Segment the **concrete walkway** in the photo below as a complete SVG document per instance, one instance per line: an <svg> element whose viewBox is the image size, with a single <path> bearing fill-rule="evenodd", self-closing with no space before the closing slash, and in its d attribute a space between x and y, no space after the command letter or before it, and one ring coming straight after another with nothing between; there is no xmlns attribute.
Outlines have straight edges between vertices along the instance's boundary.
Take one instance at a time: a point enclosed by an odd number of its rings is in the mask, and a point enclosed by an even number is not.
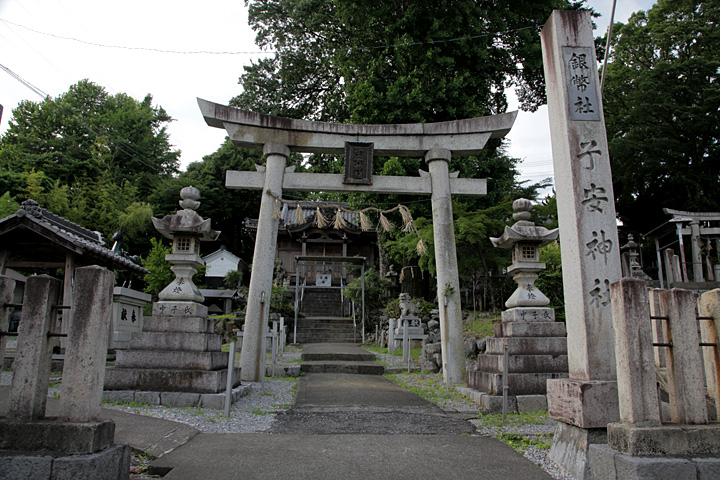
<svg viewBox="0 0 720 480"><path fill-rule="evenodd" d="M387 479L550 479L549 475L504 444L491 438L472 436L473 426L464 419L445 414L435 405L397 386L382 376L375 375L310 373L300 378L295 405L288 413L279 416L270 434L197 435L184 445L152 463L155 468L171 469L164 478L168 480L187 480L201 478L226 479L366 479L370 478ZM307 352L317 355L364 353L356 345L326 346L311 345Z"/></svg>
<svg viewBox="0 0 720 480"><path fill-rule="evenodd" d="M151 465L159 472L168 472L163 478L168 480L225 479L266 479L291 478L300 480L389 478L396 479L550 479L548 475L502 442L486 437L471 436L473 428L465 419L445 414L437 406L395 385L384 377L376 375L323 374L312 373L301 377L294 407L287 414L279 415L271 432L260 434L203 434L189 426L169 421L103 409L103 415L116 423L115 442L125 443L159 457ZM0 387L0 416L7 411L8 387ZM52 416L58 402L48 398L48 414Z"/></svg>

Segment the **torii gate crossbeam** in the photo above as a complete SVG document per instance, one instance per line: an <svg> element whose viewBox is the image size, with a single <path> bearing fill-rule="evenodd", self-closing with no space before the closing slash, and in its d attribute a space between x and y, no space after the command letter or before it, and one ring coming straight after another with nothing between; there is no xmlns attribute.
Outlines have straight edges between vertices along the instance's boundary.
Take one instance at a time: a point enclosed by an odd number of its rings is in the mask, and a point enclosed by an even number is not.
<svg viewBox="0 0 720 480"><path fill-rule="evenodd" d="M239 189L262 189L263 193L258 221L241 359L242 381L257 381L261 380L263 326L267 324L279 220L273 218L275 196L281 197L283 190L417 194L431 195L444 379L451 384L464 382L464 357L462 343L462 317L451 199L452 194L477 196L486 194L486 180L460 179L448 172L451 155L475 155L480 153L488 139L506 136L514 122L517 112L456 121L424 124L358 125L303 121L255 113L198 99L198 103L207 125L225 129L233 143L242 147L263 149L267 164L256 172L227 171L225 187ZM372 185L344 184L342 175L294 173L294 167L286 168L286 161L291 152L343 154L346 141L374 143L374 155L425 157L429 172L420 171L420 177L372 176Z"/></svg>

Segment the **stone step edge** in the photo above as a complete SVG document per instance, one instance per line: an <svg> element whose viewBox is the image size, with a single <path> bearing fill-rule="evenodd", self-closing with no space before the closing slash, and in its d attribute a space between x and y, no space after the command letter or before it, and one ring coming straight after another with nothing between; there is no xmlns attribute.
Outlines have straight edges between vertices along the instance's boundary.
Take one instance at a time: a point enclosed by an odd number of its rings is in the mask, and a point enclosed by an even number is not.
<svg viewBox="0 0 720 480"><path fill-rule="evenodd" d="M340 353L301 353L301 359L303 363L316 361L341 362L357 362L374 363L376 358L374 354L356 354L348 353L344 354Z"/></svg>
<svg viewBox="0 0 720 480"><path fill-rule="evenodd" d="M547 395L508 395L508 413L534 413L547 411ZM489 413L502 413L502 396L489 395L488 393L475 390L470 387L456 386L455 390L466 396L484 412Z"/></svg>
<svg viewBox="0 0 720 480"><path fill-rule="evenodd" d="M382 375L385 371L384 366L374 362L359 362L337 361L318 361L316 362L303 362L300 366L301 372L310 373L353 373L375 374Z"/></svg>
<svg viewBox="0 0 720 480"><path fill-rule="evenodd" d="M224 410L226 393L163 392L122 390L107 390L103 392L102 399L103 403L130 403L145 404L155 406L180 407L178 408L191 407L195 407ZM253 386L252 382L249 384L242 384L236 387L232 391L232 404L236 403L239 399L251 393Z"/></svg>

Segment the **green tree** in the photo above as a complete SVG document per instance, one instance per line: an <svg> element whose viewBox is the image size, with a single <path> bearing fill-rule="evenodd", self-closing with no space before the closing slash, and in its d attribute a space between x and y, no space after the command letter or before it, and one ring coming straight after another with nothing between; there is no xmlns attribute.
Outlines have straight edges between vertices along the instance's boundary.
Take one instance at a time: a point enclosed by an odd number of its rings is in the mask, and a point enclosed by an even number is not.
<svg viewBox="0 0 720 480"><path fill-rule="evenodd" d="M233 105L282 116L344 122L349 119L359 123L396 123L441 121L503 112L506 108L505 87L515 86L524 108L533 110L544 102L544 87L538 30L554 8L578 8L582 2L559 0L507 0L493 1L457 0L450 2L421 1L377 2L366 0L249 0L249 20L257 34L257 44L277 51L275 56L249 65L240 79L244 92L233 100Z"/></svg>
<svg viewBox="0 0 720 480"><path fill-rule="evenodd" d="M12 214L16 212L19 207L19 203L11 196L9 192L5 192L0 198L0 219Z"/></svg>
<svg viewBox="0 0 720 480"><path fill-rule="evenodd" d="M557 241L547 245L540 250L540 262L546 264L546 268L540 272L536 284L539 290L545 294L550 301L548 306L554 309L558 320L565 319L565 306L564 297L560 245Z"/></svg>
<svg viewBox="0 0 720 480"><path fill-rule="evenodd" d="M165 256L171 253L172 247L169 245L164 245L161 240L152 238L151 243L152 247L146 257L142 258L143 267L150 272L143 277L146 285L144 291L148 293L152 293L155 296L174 280L175 276L171 270L169 262L165 260Z"/></svg>
<svg viewBox="0 0 720 480"><path fill-rule="evenodd" d="M71 186L107 173L115 185L130 182L137 187L140 195L147 196L157 187L163 177L168 177L177 171L179 152L172 150L165 125L173 119L160 107L152 106L152 98L149 94L140 102L124 94L110 95L101 87L87 80L83 80L70 87L69 91L54 99L48 97L41 102L23 101L12 113L8 130L0 141L0 174L7 172L43 172L49 181ZM14 194L18 193L4 185L4 189Z"/></svg>
<svg viewBox="0 0 720 480"><path fill-rule="evenodd" d="M614 46L607 69L604 97L605 113L618 215L633 231L646 232L667 220L661 209L665 207L695 211L720 211L720 199L716 193L720 176L720 30L720 1L659 0L648 12L640 11L632 15L627 24L617 24L614 30Z"/></svg>

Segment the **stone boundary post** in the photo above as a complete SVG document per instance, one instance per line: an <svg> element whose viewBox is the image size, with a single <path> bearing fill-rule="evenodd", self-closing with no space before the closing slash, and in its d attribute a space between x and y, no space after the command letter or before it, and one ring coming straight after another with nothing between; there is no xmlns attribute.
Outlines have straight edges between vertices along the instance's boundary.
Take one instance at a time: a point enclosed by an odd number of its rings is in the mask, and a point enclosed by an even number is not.
<svg viewBox="0 0 720 480"><path fill-rule="evenodd" d="M26 282L25 299L23 306L23 319L19 327L17 342L17 353L14 365L14 372L7 417L19 420L35 420L44 417L49 382L51 359L48 334L57 318L56 306L61 292L61 281L46 275L30 276Z"/></svg>
<svg viewBox="0 0 720 480"><path fill-rule="evenodd" d="M719 344L720 336L720 288L701 294L698 303L698 312L700 317L707 317L700 320L700 328L704 342ZM708 393L715 401L716 411L720 419L720 382L718 376L720 373L717 368L720 366L720 346L714 347L704 347L703 354L705 365L705 371ZM711 316L712 320L708 320Z"/></svg>
<svg viewBox="0 0 720 480"><path fill-rule="evenodd" d="M9 324L9 308L5 307L5 304L12 302L15 285L15 281L5 276L0 275L0 332L8 332ZM0 336L0 368L1 370L4 359L7 340L7 336Z"/></svg>
<svg viewBox="0 0 720 480"><path fill-rule="evenodd" d="M708 424L707 408L705 399L706 389L702 354L699 347L700 340L696 315L697 297L693 291L674 289L661 293L659 298L663 314L668 317L669 329L668 341L674 346L669 350L667 357L667 365L668 383L673 386L674 394L670 394L671 421L683 424Z"/></svg>
<svg viewBox="0 0 720 480"><path fill-rule="evenodd" d="M656 383L655 362L652 333L650 326L650 311L645 281L631 278L624 278L611 285L612 311L615 334L615 350L616 356L620 420L625 423L640 425L660 425L660 420Z"/></svg>
<svg viewBox="0 0 720 480"><path fill-rule="evenodd" d="M73 304L70 314L70 322L66 344L66 348L61 395L61 420L73 422L86 422L100 419L100 411L105 373L108 340L112 316L112 299L115 276L113 272L97 266L76 268L75 277L75 292Z"/></svg>

